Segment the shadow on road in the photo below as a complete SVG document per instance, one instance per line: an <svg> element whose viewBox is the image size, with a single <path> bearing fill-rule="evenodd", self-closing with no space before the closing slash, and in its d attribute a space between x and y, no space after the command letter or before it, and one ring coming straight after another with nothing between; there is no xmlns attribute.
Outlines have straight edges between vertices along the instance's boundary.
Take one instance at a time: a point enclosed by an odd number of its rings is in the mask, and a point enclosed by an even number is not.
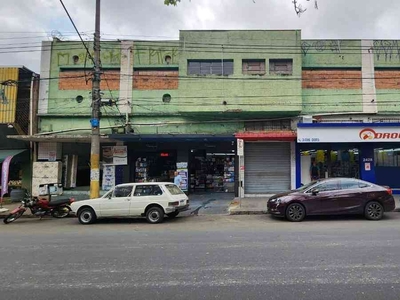
<svg viewBox="0 0 400 300"><path fill-rule="evenodd" d="M190 216L184 216L180 217L172 218L165 217L163 223L155 224L149 224L145 218L106 218L97 220L93 225L98 224L147 224L151 225L156 226L160 224L171 223L182 223L186 221L186 220L190 218ZM82 226L79 222L77 218L75 224L78 225Z"/></svg>
<svg viewBox="0 0 400 300"><path fill-rule="evenodd" d="M371 220L367 220L363 215L326 215L324 216L307 216L302 222L302 223L306 222L325 221L327 222L332 221L353 221L351 220L358 221L363 220L367 222L375 222ZM291 222L282 217L276 217L274 216L270 215L268 216L271 220L275 220L279 222ZM381 220L377 220L379 221L377 222L388 221L395 219L391 216L391 214L386 213Z"/></svg>

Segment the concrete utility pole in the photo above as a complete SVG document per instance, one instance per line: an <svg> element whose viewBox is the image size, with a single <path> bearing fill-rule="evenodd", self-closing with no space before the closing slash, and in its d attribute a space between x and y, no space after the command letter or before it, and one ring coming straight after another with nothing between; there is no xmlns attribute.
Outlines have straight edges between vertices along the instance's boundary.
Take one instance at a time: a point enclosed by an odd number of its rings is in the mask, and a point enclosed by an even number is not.
<svg viewBox="0 0 400 300"><path fill-rule="evenodd" d="M100 0L96 0L96 13L95 22L94 45L94 73L92 81L92 114L91 125L92 129L91 140L91 150L90 165L91 169L90 178L90 199L98 198L100 194L100 116L99 116L101 100L100 89L101 76L100 61Z"/></svg>

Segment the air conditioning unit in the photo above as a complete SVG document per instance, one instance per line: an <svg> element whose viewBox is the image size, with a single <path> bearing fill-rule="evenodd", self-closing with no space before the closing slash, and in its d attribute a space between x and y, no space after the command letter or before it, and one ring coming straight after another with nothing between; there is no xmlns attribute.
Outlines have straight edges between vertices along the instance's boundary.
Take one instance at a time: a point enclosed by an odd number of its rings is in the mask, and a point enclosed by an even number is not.
<svg viewBox="0 0 400 300"><path fill-rule="evenodd" d="M301 119L301 123L313 123L313 117L311 116L302 116Z"/></svg>

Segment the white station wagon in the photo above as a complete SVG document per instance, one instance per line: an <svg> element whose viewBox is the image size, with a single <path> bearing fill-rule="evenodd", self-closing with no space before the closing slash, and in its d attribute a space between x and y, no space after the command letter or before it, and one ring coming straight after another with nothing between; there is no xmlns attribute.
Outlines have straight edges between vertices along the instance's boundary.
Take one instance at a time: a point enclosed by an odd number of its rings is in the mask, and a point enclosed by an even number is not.
<svg viewBox="0 0 400 300"><path fill-rule="evenodd" d="M101 198L79 201L72 203L71 207L72 211L76 214L81 224L90 224L101 218L124 217L136 217L145 216L148 222L153 224L162 222L165 215L171 218L175 217L181 212L189 209L189 200L185 193L176 185L172 183L158 183L135 183L121 184L114 187Z"/></svg>

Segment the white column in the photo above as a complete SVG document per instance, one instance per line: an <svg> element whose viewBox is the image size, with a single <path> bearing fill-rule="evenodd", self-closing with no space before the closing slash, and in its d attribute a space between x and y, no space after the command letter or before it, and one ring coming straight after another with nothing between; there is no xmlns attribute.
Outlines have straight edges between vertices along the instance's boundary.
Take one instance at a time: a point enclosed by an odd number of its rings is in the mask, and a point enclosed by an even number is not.
<svg viewBox="0 0 400 300"><path fill-rule="evenodd" d="M133 47L133 41L121 41L121 57L120 80L120 88L118 105L121 112L126 114L131 113L132 92L133 88L133 66L134 62Z"/></svg>
<svg viewBox="0 0 400 300"><path fill-rule="evenodd" d="M290 142L290 154L291 172L291 189L296 189L296 149L295 142Z"/></svg>
<svg viewBox="0 0 400 300"><path fill-rule="evenodd" d="M244 152L244 141L241 139L237 139L237 154L239 159L238 164L239 168L238 169L238 180L239 184L238 187L239 191L238 192L239 198L244 198L244 187L245 183L244 176L245 169Z"/></svg>
<svg viewBox="0 0 400 300"><path fill-rule="evenodd" d="M362 83L363 105L363 113L377 113L378 111L375 82L375 72L374 61L373 44L373 40L361 40L362 54Z"/></svg>
<svg viewBox="0 0 400 300"><path fill-rule="evenodd" d="M52 41L43 41L42 44L41 58L40 77L39 99L38 100L38 114L46 114L48 111L48 97L50 82L49 78L50 78L51 61L52 45Z"/></svg>

